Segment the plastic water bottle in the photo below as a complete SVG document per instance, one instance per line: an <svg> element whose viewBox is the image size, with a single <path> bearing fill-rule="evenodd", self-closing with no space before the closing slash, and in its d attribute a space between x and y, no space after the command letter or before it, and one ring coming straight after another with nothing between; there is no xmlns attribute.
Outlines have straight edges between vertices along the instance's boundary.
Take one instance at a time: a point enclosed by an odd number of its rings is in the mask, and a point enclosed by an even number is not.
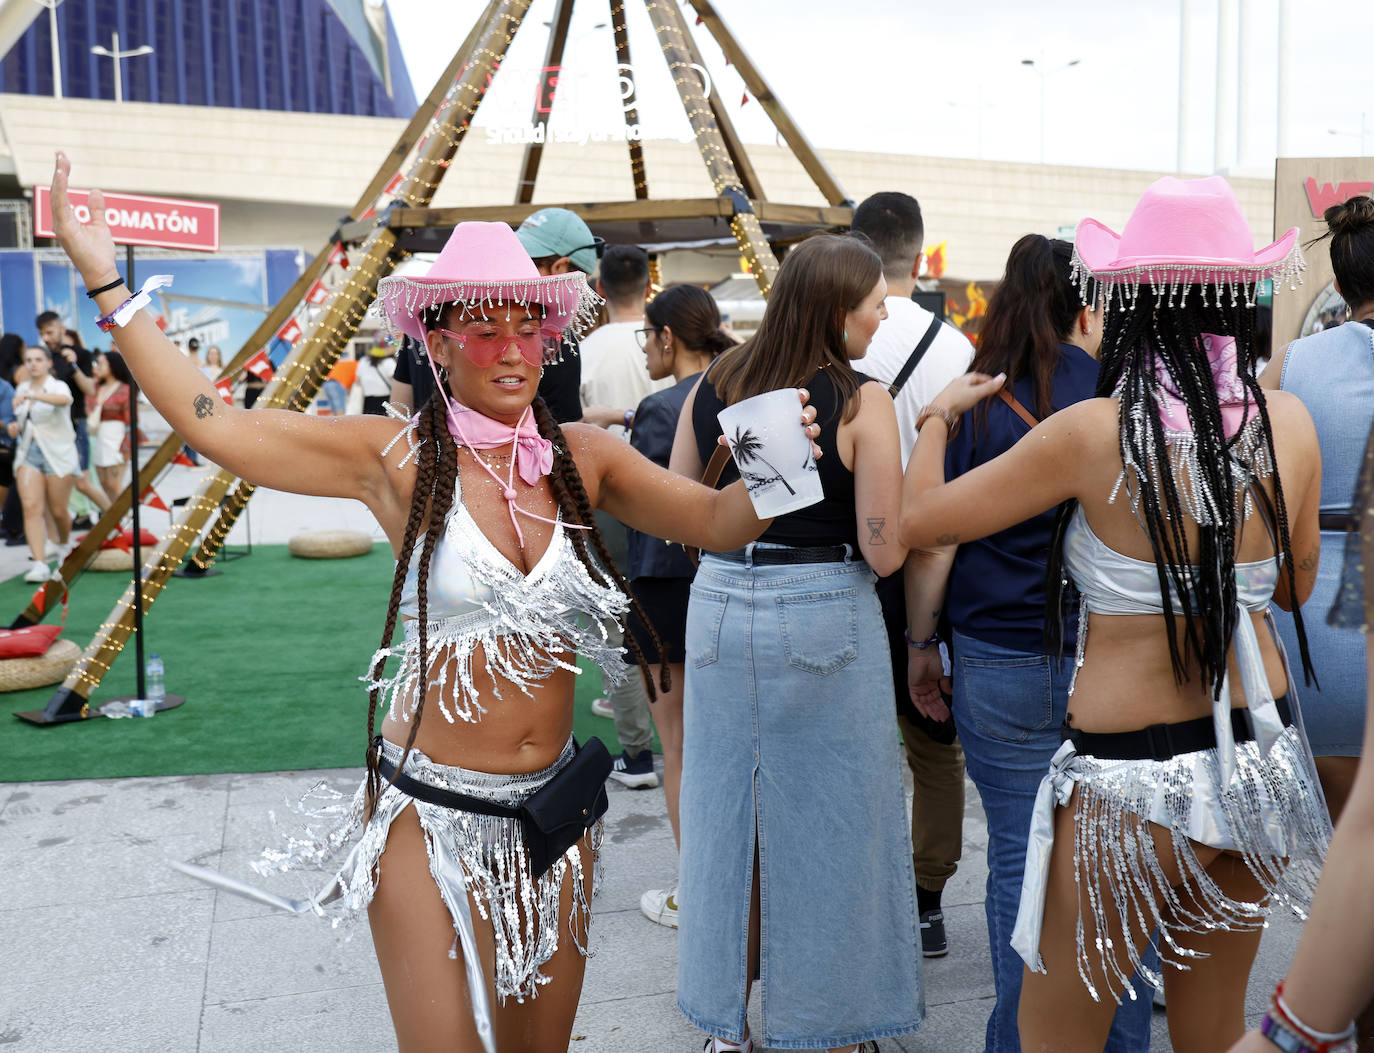
<svg viewBox="0 0 1374 1053"><path fill-rule="evenodd" d="M162 660L157 653L153 653L147 661L145 671L145 684L146 698L144 699L143 716L150 717L154 715L158 706L163 700L165 696L165 668Z"/></svg>

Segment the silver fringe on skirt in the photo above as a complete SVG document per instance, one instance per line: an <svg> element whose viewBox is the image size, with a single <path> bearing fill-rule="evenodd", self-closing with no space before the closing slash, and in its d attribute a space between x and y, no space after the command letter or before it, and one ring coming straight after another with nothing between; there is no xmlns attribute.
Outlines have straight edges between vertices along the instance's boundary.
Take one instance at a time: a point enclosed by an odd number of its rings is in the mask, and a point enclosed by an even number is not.
<svg viewBox="0 0 1374 1053"><path fill-rule="evenodd" d="M1112 999L1138 997L1128 981L1136 970L1151 984L1162 989L1162 973L1144 967L1131 933L1156 931L1160 960L1181 969L1200 953L1178 944L1178 933L1258 929L1277 906L1285 906L1305 920L1332 831L1325 803L1315 781L1306 742L1299 728L1287 727L1264 756L1254 741L1236 744L1236 776L1224 785L1216 749L1185 753L1166 760L1104 760L1078 754L1070 741L1060 746L1040 787L1032 820L1021 900L1011 943L1032 970L1045 973L1039 947L1054 836L1054 809L1068 806L1076 790L1073 851L1080 910L1077 926L1077 968L1093 1000L1101 1000L1093 975L1105 975ZM1259 901L1239 901L1224 894L1197 857L1197 843L1238 853L1265 893ZM1171 835L1171 860L1183 880L1172 886L1161 864L1149 822L1167 828ZM1127 936L1117 948L1103 935L1115 926ZM1091 947L1086 940L1085 910L1098 937Z"/></svg>
<svg viewBox="0 0 1374 1053"><path fill-rule="evenodd" d="M493 927L495 942L495 987L499 1000L532 998L551 978L542 970L559 947L565 922L559 916L560 893L570 871L572 876L572 904L566 923L567 936L585 956L597 871L587 875L579 849L584 843L594 852L600 848L600 823L541 876L533 875L519 820L467 813L413 799L393 787L384 790L371 821L364 825L365 785L345 804L312 811L312 816L336 818L328 832L289 839L285 849L265 851L253 868L260 873L322 867L361 830L361 835L316 902L324 912L350 916L365 910L376 892L379 860L386 846L390 824L409 806L414 809L424 835L433 879L455 923L454 955L462 942L470 981L481 966L466 946L464 927L470 929L469 895L479 915ZM413 749L404 766L405 774L430 785L507 806L518 806L572 760L575 749L571 738L555 764L529 774L490 774L439 764ZM402 748L384 740L383 755L393 764L400 763Z"/></svg>

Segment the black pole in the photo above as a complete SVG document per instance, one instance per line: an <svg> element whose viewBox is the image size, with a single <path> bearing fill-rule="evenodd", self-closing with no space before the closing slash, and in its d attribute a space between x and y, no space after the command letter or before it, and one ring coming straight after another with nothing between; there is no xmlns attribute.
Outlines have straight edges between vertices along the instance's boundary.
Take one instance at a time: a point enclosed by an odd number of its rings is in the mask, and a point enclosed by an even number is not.
<svg viewBox="0 0 1374 1053"><path fill-rule="evenodd" d="M139 460L138 404L139 393L137 381L130 377L130 450L132 474L132 535L134 635L136 668L136 698L146 699L145 670L143 640L143 614L140 506L142 497ZM132 292L136 292L135 277L134 245L126 245L126 284Z"/></svg>

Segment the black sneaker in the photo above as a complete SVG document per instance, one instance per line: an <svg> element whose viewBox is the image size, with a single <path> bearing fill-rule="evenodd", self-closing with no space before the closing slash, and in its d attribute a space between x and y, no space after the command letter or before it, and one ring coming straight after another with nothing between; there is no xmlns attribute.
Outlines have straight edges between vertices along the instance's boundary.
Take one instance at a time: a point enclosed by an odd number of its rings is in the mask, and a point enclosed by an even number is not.
<svg viewBox="0 0 1374 1053"><path fill-rule="evenodd" d="M654 767L653 754L650 749L646 749L631 757L627 750L615 759L610 777L625 786L636 789L654 788L660 784Z"/></svg>
<svg viewBox="0 0 1374 1053"><path fill-rule="evenodd" d="M5 547L15 547L27 544L25 537L21 535L11 535L6 537L5 542Z"/></svg>
<svg viewBox="0 0 1374 1053"><path fill-rule="evenodd" d="M90 530L93 525L90 515L82 514L73 519L71 525L72 529L77 530Z"/></svg>
<svg viewBox="0 0 1374 1053"><path fill-rule="evenodd" d="M948 952L948 946L942 910L929 910L919 914L920 929L923 957L932 958L945 956Z"/></svg>

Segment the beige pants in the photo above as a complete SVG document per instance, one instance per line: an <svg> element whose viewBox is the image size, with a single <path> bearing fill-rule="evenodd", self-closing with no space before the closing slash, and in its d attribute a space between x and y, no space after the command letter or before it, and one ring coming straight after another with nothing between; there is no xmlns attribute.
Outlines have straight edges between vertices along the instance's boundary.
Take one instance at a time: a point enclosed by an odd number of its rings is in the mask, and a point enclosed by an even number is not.
<svg viewBox="0 0 1374 1053"><path fill-rule="evenodd" d="M918 886L930 892L940 892L956 871L962 848L962 825L964 806L965 765L962 749L958 742L946 745L933 741L920 727L899 713L898 718L906 759L914 779L914 795L911 820L914 877Z"/></svg>

